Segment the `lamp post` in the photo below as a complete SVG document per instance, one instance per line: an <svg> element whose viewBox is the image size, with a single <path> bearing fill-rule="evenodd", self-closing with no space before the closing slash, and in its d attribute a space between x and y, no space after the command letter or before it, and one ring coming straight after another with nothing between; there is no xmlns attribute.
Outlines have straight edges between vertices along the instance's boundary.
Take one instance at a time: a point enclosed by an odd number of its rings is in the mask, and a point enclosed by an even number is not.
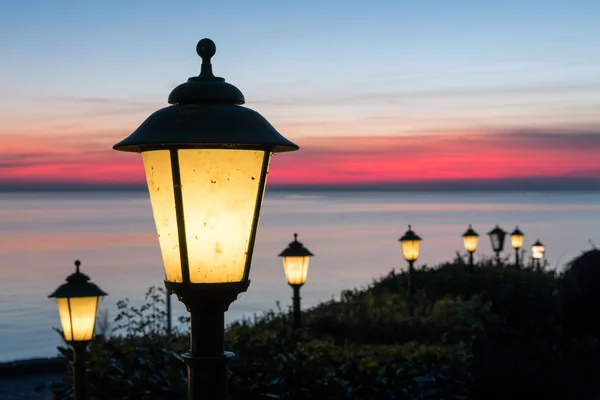
<svg viewBox="0 0 600 400"><path fill-rule="evenodd" d="M515 250L515 264L518 268L520 266L519 253L520 249L521 249L523 244L524 234L519 230L518 225L513 232L512 232L510 237L511 241L511 245Z"/></svg>
<svg viewBox="0 0 600 400"><path fill-rule="evenodd" d="M499 264L500 260L500 254L503 250L505 240L506 232L497 225L496 227L487 234L491 237L490 238L493 250L496 255L496 259Z"/></svg>
<svg viewBox="0 0 600 400"><path fill-rule="evenodd" d="M48 298L56 298L64 339L73 349L73 374L74 400L85 400L85 349L92 339L96 320L99 298L108 295L96 285L90 282L88 276L80 272L81 261L75 260L76 271L66 278L66 282L57 288Z"/></svg>
<svg viewBox="0 0 600 400"><path fill-rule="evenodd" d="M260 114L241 105L245 102L244 96L236 87L213 75L211 60L217 49L211 39L202 39L195 48L202 59L201 74L174 88L169 97L169 106L155 112L128 137L113 147L117 150L141 153L166 274L165 285L167 290L175 293L191 314L190 351L182 356L188 367L188 399L227 400L227 360L234 354L224 351L224 314L239 294L248 289L251 260L271 153L297 150L298 146L285 138Z"/></svg>
<svg viewBox="0 0 600 400"><path fill-rule="evenodd" d="M310 257L314 256L302 243L297 240L297 233L294 233L294 241L290 243L287 248L278 255L283 258L284 270L288 284L293 288L293 302L294 324L294 329L299 330L301 326L300 288L306 281Z"/></svg>
<svg viewBox="0 0 600 400"><path fill-rule="evenodd" d="M545 250L545 246L541 243L539 239L532 245L532 258L534 259L534 263L538 268L541 267L541 260L544 256Z"/></svg>
<svg viewBox="0 0 600 400"><path fill-rule="evenodd" d="M478 238L479 236L477 232L473 230L470 223L467 231L463 235L464 245L465 249L469 254L469 265L472 266L474 265L473 254L476 250L478 242Z"/></svg>
<svg viewBox="0 0 600 400"><path fill-rule="evenodd" d="M413 315L413 292L412 281L414 269L414 262L418 259L419 254L421 238L413 232L410 224L406 232L399 240L401 244L403 254L406 260L409 264L408 277L408 289L409 311L409 315Z"/></svg>

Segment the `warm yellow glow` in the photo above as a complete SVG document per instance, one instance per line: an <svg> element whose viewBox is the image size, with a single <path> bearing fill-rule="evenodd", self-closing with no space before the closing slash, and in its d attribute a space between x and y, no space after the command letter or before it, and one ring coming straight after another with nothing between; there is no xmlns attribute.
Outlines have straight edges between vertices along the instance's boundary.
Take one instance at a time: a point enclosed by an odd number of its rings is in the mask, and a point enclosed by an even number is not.
<svg viewBox="0 0 600 400"><path fill-rule="evenodd" d="M191 283L200 283L236 282L242 280L248 253L264 157L270 155L264 151L207 149L202 150L179 150L182 189Z"/></svg>
<svg viewBox="0 0 600 400"><path fill-rule="evenodd" d="M244 274L253 225L264 157L270 157L270 153L265 151L226 149L183 149L178 151L186 240L191 283L212 283L241 281ZM182 275L173 181L169 150L143 152L144 162L153 211L165 267L167 281L182 282Z"/></svg>
<svg viewBox="0 0 600 400"><path fill-rule="evenodd" d="M418 258L420 245L420 240L403 240L401 242L403 255L407 261L414 261Z"/></svg>
<svg viewBox="0 0 600 400"><path fill-rule="evenodd" d="M182 282L182 277L177 224L175 208L173 181L169 150L156 150L142 153L146 176L155 223L159 239L166 275L166 280L172 282Z"/></svg>
<svg viewBox="0 0 600 400"><path fill-rule="evenodd" d="M516 234L512 234L511 237L511 246L516 249L520 249L522 247L523 243L524 236L522 235Z"/></svg>
<svg viewBox="0 0 600 400"><path fill-rule="evenodd" d="M306 256L283 256L284 269L287 280L290 285L301 285L305 283L307 278L308 266L310 257Z"/></svg>
<svg viewBox="0 0 600 400"><path fill-rule="evenodd" d="M532 246L532 257L537 260L541 259L543 258L545 249L543 245L541 246Z"/></svg>
<svg viewBox="0 0 600 400"><path fill-rule="evenodd" d="M93 335L97 311L98 297L78 297L74 298L57 298L58 309L65 340L70 341L87 341L92 339Z"/></svg>
<svg viewBox="0 0 600 400"><path fill-rule="evenodd" d="M475 251L477 247L478 241L478 236L465 236L463 237L464 241L464 246L466 251L471 253Z"/></svg>

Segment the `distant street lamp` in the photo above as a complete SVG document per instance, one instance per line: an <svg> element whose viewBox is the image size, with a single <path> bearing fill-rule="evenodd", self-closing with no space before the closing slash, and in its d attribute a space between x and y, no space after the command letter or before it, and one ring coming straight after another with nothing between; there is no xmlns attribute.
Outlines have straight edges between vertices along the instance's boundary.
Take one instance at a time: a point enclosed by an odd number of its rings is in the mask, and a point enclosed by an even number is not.
<svg viewBox="0 0 600 400"><path fill-rule="evenodd" d="M500 254L503 250L505 240L506 232L496 225L496 227L487 234L491 237L490 238L493 250L496 255L496 259L499 264L500 260Z"/></svg>
<svg viewBox="0 0 600 400"><path fill-rule="evenodd" d="M399 240L401 244L403 254L406 260L409 264L408 279L408 288L409 310L409 314L412 315L413 311L413 282L412 282L414 270L414 262L418 259L419 254L421 238L413 232L410 224L406 232Z"/></svg>
<svg viewBox="0 0 600 400"><path fill-rule="evenodd" d="M300 293L300 288L306 281L308 269L309 261L313 254L297 240L297 233L294 233L294 241L290 243L286 249L277 256L284 258L283 259L284 271L289 285L293 288L293 301L294 323L294 330L300 329L302 324L301 320Z"/></svg>
<svg viewBox="0 0 600 400"><path fill-rule="evenodd" d="M519 256L519 252L522 247L523 244L524 234L519 230L518 225L513 232L512 232L510 237L512 246L515 250L515 264L518 268L520 264Z"/></svg>
<svg viewBox="0 0 600 400"><path fill-rule="evenodd" d="M539 239L532 245L532 258L534 259L534 263L538 268L541 267L541 260L543 259L545 251L545 246L541 243Z"/></svg>
<svg viewBox="0 0 600 400"><path fill-rule="evenodd" d="M473 230L470 223L467 231L463 235L464 245L465 249L469 254L469 265L472 266L474 265L473 255L476 250L478 242L478 238L479 236L477 232Z"/></svg>
<svg viewBox="0 0 600 400"><path fill-rule="evenodd" d="M165 269L167 290L176 294L191 314L190 351L182 356L188 367L188 399L227 399L227 360L234 354L224 351L224 314L239 294L248 289L251 261L271 153L297 150L298 146L286 139L260 114L240 105L245 103L244 96L236 87L213 75L211 60L216 51L215 43L209 39L202 39L195 48L202 59L201 74L174 88L169 97L170 106L155 112L128 137L113 147L117 150L142 153L151 202Z"/></svg>
<svg viewBox="0 0 600 400"><path fill-rule="evenodd" d="M85 367L85 351L93 336L97 313L99 298L108 295L96 285L90 282L88 276L80 272L81 261L75 260L76 272L68 276L65 283L58 287L48 298L56 298L64 339L73 349L73 383L74 400L84 400L86 396Z"/></svg>

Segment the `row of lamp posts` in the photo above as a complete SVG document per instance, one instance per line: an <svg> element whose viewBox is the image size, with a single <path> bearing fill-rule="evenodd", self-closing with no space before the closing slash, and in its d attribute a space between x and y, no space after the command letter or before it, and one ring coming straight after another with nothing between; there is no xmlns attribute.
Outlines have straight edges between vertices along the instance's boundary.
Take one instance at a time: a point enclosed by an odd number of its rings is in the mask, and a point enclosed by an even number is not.
<svg viewBox="0 0 600 400"><path fill-rule="evenodd" d="M89 277L80 271L80 260L75 260L76 271L67 277L66 282L57 288L49 297L57 299L59 314L65 340L71 345L74 354L73 365L74 399L85 399L85 349L92 339L98 307L99 299L107 294L96 285L88 281ZM299 330L302 324L301 320L300 289L306 282L310 258L314 255L298 240L298 236L295 232L294 239L278 256L282 257L284 270L288 284L293 288L293 326L295 330ZM414 263L419 255L421 238L412 229L411 224L404 235L399 239L404 257L409 264L408 277L408 290L409 314L413 314L413 292L412 277L414 270ZM465 249L469 254L469 264L474 265L473 256L478 244L478 234L470 224L463 236ZM503 249L506 232L497 226L488 233L498 260L499 254ZM516 251L516 265L519 266L519 251L523 244L524 235L517 227L511 234L511 245ZM533 257L539 267L544 254L544 246L538 239L532 246ZM170 332L170 320L167 328Z"/></svg>
<svg viewBox="0 0 600 400"><path fill-rule="evenodd" d="M273 153L298 150L298 146L285 138L260 114L241 105L246 101L240 90L212 73L211 59L216 52L216 45L209 39L202 39L195 48L202 61L200 74L179 85L171 92L168 101L171 105L153 113L128 137L115 145L114 150L141 153L165 270L165 286L169 294L175 293L191 315L190 350L181 356L188 367L188 399L226 400L228 396L226 363L234 354L224 350L224 314L240 292L246 291L250 283L249 274L256 233L270 159ZM50 296L57 299L64 336L74 349L74 396L76 400L85 399L85 371L84 360L85 348L92 338L99 298L107 295L79 271L80 263L76 261L76 272ZM296 238L281 254L288 282L294 292L295 326L300 327L300 287L305 283L309 259L313 255ZM420 239L410 228L401 240L403 252L411 271L418 256Z"/></svg>
<svg viewBox="0 0 600 400"><path fill-rule="evenodd" d="M496 260L500 262L500 253L503 251L507 232L497 225L488 233L492 246L492 248L496 255ZM474 230L470 224L463 236L465 250L469 253L469 264L473 266L473 254L477 247L479 234ZM521 266L520 254L524 240L524 234L517 226L514 231L510 234L511 247L515 250L515 266ZM535 266L541 267L541 260L544 256L545 248L543 244L538 239L532 246L532 256Z"/></svg>

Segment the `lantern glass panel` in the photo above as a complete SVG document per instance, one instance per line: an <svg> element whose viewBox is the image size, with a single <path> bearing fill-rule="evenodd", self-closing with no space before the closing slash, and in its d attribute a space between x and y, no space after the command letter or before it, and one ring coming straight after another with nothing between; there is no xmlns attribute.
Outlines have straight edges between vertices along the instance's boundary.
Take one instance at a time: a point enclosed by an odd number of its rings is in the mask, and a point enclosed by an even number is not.
<svg viewBox="0 0 600 400"><path fill-rule="evenodd" d="M308 266L310 257L306 256L283 256L284 269L288 283L291 285L301 285L305 283L307 278Z"/></svg>
<svg viewBox="0 0 600 400"><path fill-rule="evenodd" d="M97 308L99 297L85 297L57 298L58 309L65 340L70 341L88 341L92 339L96 320Z"/></svg>
<svg viewBox="0 0 600 400"><path fill-rule="evenodd" d="M407 261L411 262L416 260L419 256L420 242L419 240L401 240L402 251L404 256Z"/></svg>
<svg viewBox="0 0 600 400"><path fill-rule="evenodd" d="M515 249L519 249L521 248L523 244L524 236L519 234L512 234L511 237L511 246Z"/></svg>
<svg viewBox="0 0 600 400"><path fill-rule="evenodd" d="M532 246L532 256L534 259L538 260L543 258L545 249L543 245L536 245Z"/></svg>
<svg viewBox="0 0 600 400"><path fill-rule="evenodd" d="M176 207L171 160L171 153L167 150L150 151L143 154L151 201L163 256L167 281L184 282L180 259L187 257L190 283L213 283L238 282L244 279L250 248L258 217L255 213L260 209L263 179L260 177L268 172L262 168L268 164L270 152L262 150L216 149L181 149L176 151L179 168L187 254L180 254Z"/></svg>
<svg viewBox="0 0 600 400"><path fill-rule="evenodd" d="M478 242L478 236L464 236L464 246L466 251L469 252L473 252L476 250Z"/></svg>

